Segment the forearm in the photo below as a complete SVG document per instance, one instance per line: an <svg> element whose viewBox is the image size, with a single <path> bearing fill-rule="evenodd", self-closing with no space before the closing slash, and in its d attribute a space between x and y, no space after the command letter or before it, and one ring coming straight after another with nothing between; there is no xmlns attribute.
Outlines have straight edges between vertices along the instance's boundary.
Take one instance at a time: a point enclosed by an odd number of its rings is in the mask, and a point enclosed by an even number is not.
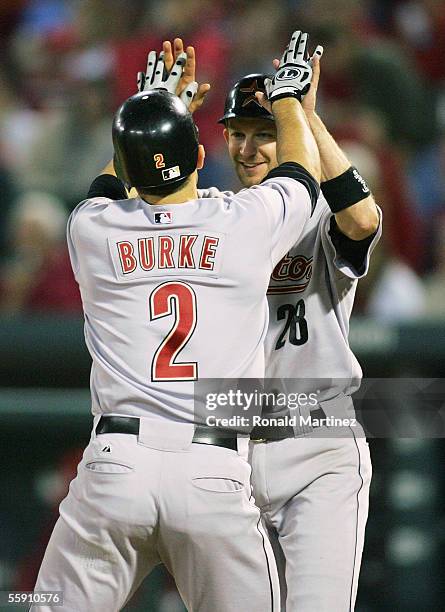
<svg viewBox="0 0 445 612"><path fill-rule="evenodd" d="M321 172L321 182L333 179L341 175L351 167L351 163L329 132L321 119L315 112L307 113L309 124L320 154ZM377 230L379 223L379 214L373 197L371 194L362 200L340 211L335 213L336 223L341 232L353 240L362 240L373 234Z"/></svg>
<svg viewBox="0 0 445 612"><path fill-rule="evenodd" d="M320 155L321 173L321 180L326 181L338 176L347 170L351 165L348 159L329 132L320 117L314 112L306 113L310 128L314 137Z"/></svg>
<svg viewBox="0 0 445 612"><path fill-rule="evenodd" d="M272 111L275 118L277 133L277 160L279 164L291 161L302 165L319 183L321 178L320 159L318 148L305 114L299 101L292 97L279 99L272 104Z"/></svg>

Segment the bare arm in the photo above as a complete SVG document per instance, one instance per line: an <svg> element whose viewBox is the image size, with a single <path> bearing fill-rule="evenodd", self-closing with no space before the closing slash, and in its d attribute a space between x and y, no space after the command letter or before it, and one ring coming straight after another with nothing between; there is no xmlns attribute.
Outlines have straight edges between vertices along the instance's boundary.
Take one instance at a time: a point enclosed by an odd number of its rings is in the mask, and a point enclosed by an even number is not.
<svg viewBox="0 0 445 612"><path fill-rule="evenodd" d="M116 176L116 172L114 166L114 162L112 158L105 167L99 174L110 174L108 175Z"/></svg>
<svg viewBox="0 0 445 612"><path fill-rule="evenodd" d="M290 97L280 99L274 102L272 106L272 111L275 117L277 133L277 160L279 164L287 162L295 162L303 166L319 183L321 178L320 157L316 142L310 128L301 104L296 98Z"/></svg>
<svg viewBox="0 0 445 612"><path fill-rule="evenodd" d="M321 173L319 152L304 111L300 101L302 97L310 88L313 72L310 62L306 59L308 34L299 30L295 30L280 60L276 60L275 66L277 71L273 77L265 79L266 94L259 92L255 94L260 103L274 115L277 133L276 143L278 164L293 162L301 165L320 184Z"/></svg>
<svg viewBox="0 0 445 612"><path fill-rule="evenodd" d="M379 216L374 198L371 194L364 199L335 214L336 223L341 232L353 240L362 240L375 232L379 224ZM322 177L323 181L329 180L342 174L351 167L351 163L330 134L320 118L314 112L309 120L320 154Z"/></svg>
<svg viewBox="0 0 445 612"><path fill-rule="evenodd" d="M108 174L113 176L117 176L114 166L114 162L112 158L105 167L99 174ZM135 188L131 188L129 192L128 193L128 198L132 198L139 197L137 192Z"/></svg>
<svg viewBox="0 0 445 612"><path fill-rule="evenodd" d="M96 197L100 196L111 197L112 199L116 199L116 192L108 192L108 183L107 188L102 194L103 187L104 188L102 183L98 186L96 181L100 181L102 176L104 175L114 176L118 178L116 172L114 165L114 159L110 159L110 160L103 170L97 176L94 180L90 188L90 192L88 193L88 197ZM129 198L138 198L138 192L132 187L129 192L122 181L121 183L124 188L126 193Z"/></svg>
<svg viewBox="0 0 445 612"><path fill-rule="evenodd" d="M321 165L321 180L326 181L337 177L344 173L347 169L351 167L351 163L328 131L322 120L315 112L316 96L320 72L320 59L316 54L313 59L313 76L310 90L303 100L302 105L319 150ZM379 224L379 214L373 196L369 196L357 203L335 214L336 223L340 231L353 240L361 240L371 235L376 231Z"/></svg>

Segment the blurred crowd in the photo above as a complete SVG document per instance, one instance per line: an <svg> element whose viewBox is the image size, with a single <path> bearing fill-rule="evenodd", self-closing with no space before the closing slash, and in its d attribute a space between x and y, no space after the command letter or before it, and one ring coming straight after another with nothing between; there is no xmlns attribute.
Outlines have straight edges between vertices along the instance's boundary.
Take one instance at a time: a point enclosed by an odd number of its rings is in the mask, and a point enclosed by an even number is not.
<svg viewBox="0 0 445 612"><path fill-rule="evenodd" d="M178 35L197 49L199 81L213 84L205 105L196 118L207 153L205 169L200 173L200 187L240 188L232 172L217 119L221 116L226 93L235 80L250 72L270 72L272 58L280 56L291 31L298 28L309 32L312 48L321 43L325 49L318 100L319 112L338 141L367 180L384 212L384 237L374 256L370 273L360 286L354 313L389 321L445 317L445 62L445 3L441 0L254 0L1 0L0 15L0 313L81 313L79 294L71 272L65 244L65 226L69 211L86 196L90 182L112 156L111 119L118 105L136 90L136 73L145 67L147 52Z"/></svg>

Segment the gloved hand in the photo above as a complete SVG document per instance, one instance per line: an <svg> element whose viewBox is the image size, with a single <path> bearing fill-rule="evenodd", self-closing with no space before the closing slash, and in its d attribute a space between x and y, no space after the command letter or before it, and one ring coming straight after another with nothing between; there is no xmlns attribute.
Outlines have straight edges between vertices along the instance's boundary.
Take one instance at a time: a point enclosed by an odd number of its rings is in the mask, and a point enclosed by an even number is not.
<svg viewBox="0 0 445 612"><path fill-rule="evenodd" d="M156 51L151 51L148 55L146 73L140 72L137 73L137 86L139 92L155 89L160 89L168 91L173 94L178 95L184 104L189 107L198 89L198 83L194 81L188 84L182 91L177 91L180 86L180 81L187 56L184 52L178 55L169 74L165 69L164 62L164 52L161 51L158 58Z"/></svg>
<svg viewBox="0 0 445 612"><path fill-rule="evenodd" d="M312 77L312 65L307 52L308 34L298 30L293 33L292 37L281 58L276 74L270 79L265 79L265 86L268 99L272 102L285 97L296 97L300 102L304 95L309 90Z"/></svg>

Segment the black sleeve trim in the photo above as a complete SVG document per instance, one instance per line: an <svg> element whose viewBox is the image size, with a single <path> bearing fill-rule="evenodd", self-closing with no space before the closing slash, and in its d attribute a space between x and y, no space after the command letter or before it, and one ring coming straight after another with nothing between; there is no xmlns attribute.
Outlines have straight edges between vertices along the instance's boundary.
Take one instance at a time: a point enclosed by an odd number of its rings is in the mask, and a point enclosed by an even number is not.
<svg viewBox="0 0 445 612"><path fill-rule="evenodd" d="M89 199L97 197L105 197L114 200L120 200L127 199L128 196L126 190L122 181L113 175L107 174L102 174L94 179L89 189L87 197Z"/></svg>
<svg viewBox="0 0 445 612"><path fill-rule="evenodd" d="M282 177L291 178L303 184L309 194L311 201L311 215L314 210L320 191L320 185L310 173L301 165L295 162L285 162L270 171L263 180L263 182L269 179Z"/></svg>
<svg viewBox="0 0 445 612"><path fill-rule="evenodd" d="M360 274L364 273L369 248L376 235L378 230L371 235L362 240L353 240L341 232L338 227L334 215L330 220L330 225L329 234L337 253L346 261Z"/></svg>

